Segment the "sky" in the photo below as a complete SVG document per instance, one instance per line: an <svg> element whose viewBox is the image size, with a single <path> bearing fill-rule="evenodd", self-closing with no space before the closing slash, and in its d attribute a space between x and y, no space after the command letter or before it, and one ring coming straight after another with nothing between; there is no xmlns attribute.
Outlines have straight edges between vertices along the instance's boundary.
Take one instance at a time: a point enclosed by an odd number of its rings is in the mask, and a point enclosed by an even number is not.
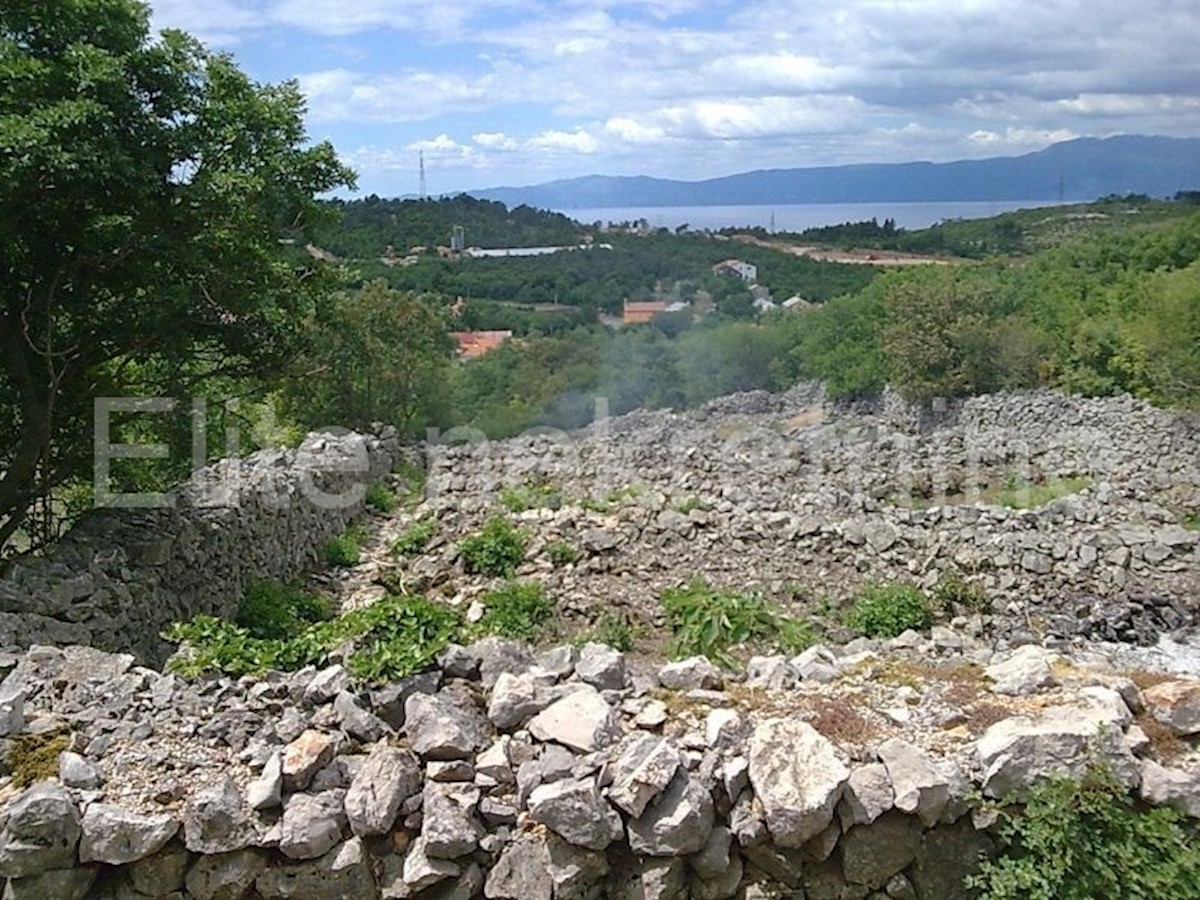
<svg viewBox="0 0 1200 900"><path fill-rule="evenodd" d="M1073 137L1124 134L1200 135L1200 4L1192 0L711 0L438 0L152 0L155 28L181 28L235 57L242 69L261 82L297 79L308 101L307 128L313 140L329 140L359 175L359 193L395 196L418 193L422 151L429 194L536 183L592 174L701 179L757 169L1018 155Z"/></svg>

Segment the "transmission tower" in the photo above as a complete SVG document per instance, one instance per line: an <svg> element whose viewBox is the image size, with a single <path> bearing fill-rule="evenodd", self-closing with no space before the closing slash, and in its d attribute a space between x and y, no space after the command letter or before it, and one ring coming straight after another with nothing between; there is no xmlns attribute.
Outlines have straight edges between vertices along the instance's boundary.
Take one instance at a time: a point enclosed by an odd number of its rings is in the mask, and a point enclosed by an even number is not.
<svg viewBox="0 0 1200 900"><path fill-rule="evenodd" d="M419 153L419 197L423 200L427 199L427 188L423 149Z"/></svg>

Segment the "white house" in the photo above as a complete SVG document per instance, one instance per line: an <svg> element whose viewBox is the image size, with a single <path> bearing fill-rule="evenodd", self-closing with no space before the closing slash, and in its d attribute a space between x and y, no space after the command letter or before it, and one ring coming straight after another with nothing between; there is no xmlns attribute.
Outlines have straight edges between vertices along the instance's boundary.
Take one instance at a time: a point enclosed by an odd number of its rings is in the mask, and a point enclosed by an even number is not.
<svg viewBox="0 0 1200 900"><path fill-rule="evenodd" d="M728 274L737 276L747 283L753 283L757 281L757 266L737 259L728 259L713 266L711 271L717 275Z"/></svg>

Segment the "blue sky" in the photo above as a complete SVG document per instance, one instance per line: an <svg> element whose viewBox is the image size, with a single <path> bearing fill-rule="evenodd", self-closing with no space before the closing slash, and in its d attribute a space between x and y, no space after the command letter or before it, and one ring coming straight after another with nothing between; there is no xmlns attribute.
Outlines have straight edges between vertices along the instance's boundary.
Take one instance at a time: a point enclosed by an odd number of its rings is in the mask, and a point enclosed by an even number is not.
<svg viewBox="0 0 1200 900"><path fill-rule="evenodd" d="M636 174L695 179L763 168L1013 155L1073 137L1132 133L1200 136L1200 5L1191 0L866 0L632 0L628 2L511 0L156 0L154 25L189 30L213 48L231 52L246 72L263 82L297 78L308 100L308 130L315 139L329 139L358 174L361 192L391 196L417 192L419 152L423 150L430 193L532 183L590 174Z"/></svg>

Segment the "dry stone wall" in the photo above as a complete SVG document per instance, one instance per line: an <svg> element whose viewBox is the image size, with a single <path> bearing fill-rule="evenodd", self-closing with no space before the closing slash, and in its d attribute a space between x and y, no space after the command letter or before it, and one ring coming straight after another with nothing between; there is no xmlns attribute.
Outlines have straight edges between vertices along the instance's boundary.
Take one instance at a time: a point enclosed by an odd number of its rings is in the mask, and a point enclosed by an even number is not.
<svg viewBox="0 0 1200 900"><path fill-rule="evenodd" d="M79 644L134 654L143 663L162 663L173 649L158 637L166 625L202 614L231 617L248 581L255 578L291 579L318 565L322 546L363 511L363 485L390 471L402 452L394 435L350 435L310 434L297 450L274 449L257 452L244 459L227 459L200 471L171 495L169 508L100 510L88 515L45 557L20 561L0 584L0 647Z"/></svg>

